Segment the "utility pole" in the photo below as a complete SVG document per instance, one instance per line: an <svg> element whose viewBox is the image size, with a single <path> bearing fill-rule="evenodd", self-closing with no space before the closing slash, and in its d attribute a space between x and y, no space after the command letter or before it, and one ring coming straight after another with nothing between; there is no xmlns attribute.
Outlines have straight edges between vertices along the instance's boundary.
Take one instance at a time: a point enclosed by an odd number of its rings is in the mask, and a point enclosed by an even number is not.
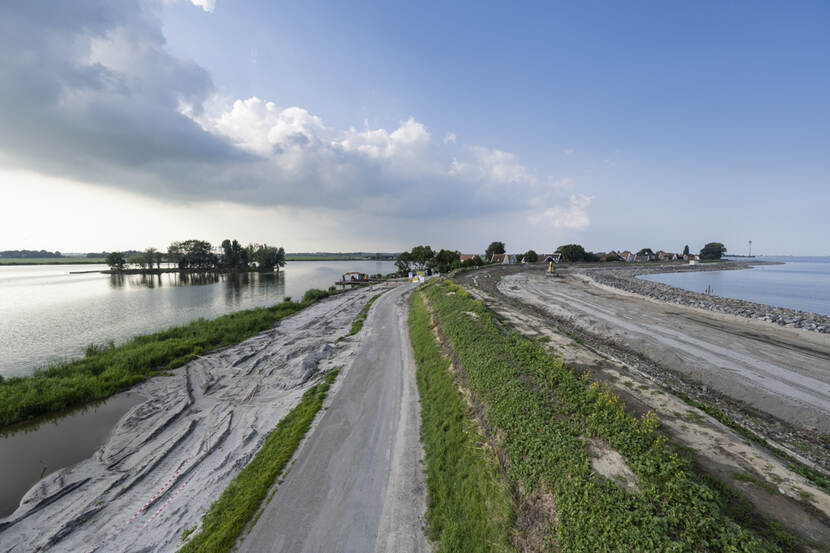
<svg viewBox="0 0 830 553"><path fill-rule="evenodd" d="M748 257L751 257L751 252L752 240L750 240L748 241L749 247L749 252Z"/></svg>

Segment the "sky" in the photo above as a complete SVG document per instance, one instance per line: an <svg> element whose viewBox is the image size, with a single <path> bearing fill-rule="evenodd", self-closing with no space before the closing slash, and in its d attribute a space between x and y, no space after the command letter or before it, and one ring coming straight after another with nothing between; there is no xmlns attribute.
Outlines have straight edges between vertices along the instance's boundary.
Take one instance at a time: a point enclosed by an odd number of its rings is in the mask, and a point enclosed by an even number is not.
<svg viewBox="0 0 830 553"><path fill-rule="evenodd" d="M710 241L724 242L730 253L746 254L749 239L754 253L830 256L830 5L826 2L613 2L360 2L201 0L47 0L0 3L0 248L82 251L164 248L172 241L193 238L277 244L289 251L400 251L421 244L473 253L500 239L510 251L552 251L560 244L577 243L592 251L650 248L679 252L687 243L694 252Z"/></svg>

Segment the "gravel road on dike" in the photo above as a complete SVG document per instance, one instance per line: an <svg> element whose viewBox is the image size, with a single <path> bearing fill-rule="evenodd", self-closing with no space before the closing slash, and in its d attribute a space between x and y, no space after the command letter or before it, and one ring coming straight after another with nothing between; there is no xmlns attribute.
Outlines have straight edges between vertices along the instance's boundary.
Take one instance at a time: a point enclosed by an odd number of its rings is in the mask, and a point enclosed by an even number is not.
<svg viewBox="0 0 830 553"><path fill-rule="evenodd" d="M325 414L301 451L286 480L279 488L254 527L238 549L239 553L353 552L358 553L414 552L430 551L423 531L426 493L421 464L422 452L419 440L420 411L415 376L415 363L407 328L408 304L405 297L411 288L407 285L381 296L375 303L364 328L365 335L350 371Z"/></svg>
<svg viewBox="0 0 830 553"><path fill-rule="evenodd" d="M0 553L105 551L115 553L176 552L184 530L196 526L205 512L240 469L253 457L267 435L325 370L343 367L325 405L330 407L301 446L298 459L244 546L244 551L371 551L377 541L379 550L425 550L422 529L425 494L420 467L421 451L418 439L418 404L412 356L405 333L405 296L410 284L391 289L376 301L361 332L338 342L369 298L389 287L375 286L329 297L278 323L274 329L198 359L166 376L156 377L134 389L148 398L121 419L105 444L90 458L45 477L27 493L17 511L0 522ZM284 518L275 517L274 511L283 503L291 506ZM264 528L287 545L265 542Z"/></svg>

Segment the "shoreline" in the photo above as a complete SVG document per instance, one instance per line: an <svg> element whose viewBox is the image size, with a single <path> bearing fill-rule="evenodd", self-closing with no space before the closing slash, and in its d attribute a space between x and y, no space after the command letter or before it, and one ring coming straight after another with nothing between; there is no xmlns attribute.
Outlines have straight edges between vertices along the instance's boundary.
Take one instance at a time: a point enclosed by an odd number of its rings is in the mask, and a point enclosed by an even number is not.
<svg viewBox="0 0 830 553"><path fill-rule="evenodd" d="M730 314L745 318L768 322L787 327L825 334L830 334L830 316L784 307L780 307L744 300L700 293L662 283L635 278L640 275L721 270L739 270L748 269L758 265L781 264L781 262L757 261L725 261L717 264L691 265L664 265L645 267L574 267L575 271L596 283L667 303L690 306L715 312Z"/></svg>

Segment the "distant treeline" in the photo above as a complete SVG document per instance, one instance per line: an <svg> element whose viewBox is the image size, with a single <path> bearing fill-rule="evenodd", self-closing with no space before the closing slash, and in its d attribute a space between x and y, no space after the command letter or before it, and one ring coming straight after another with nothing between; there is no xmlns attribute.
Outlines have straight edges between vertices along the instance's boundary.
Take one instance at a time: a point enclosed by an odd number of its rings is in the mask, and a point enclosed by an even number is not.
<svg viewBox="0 0 830 553"><path fill-rule="evenodd" d="M104 251L99 252L90 252L85 255L86 258L95 259L105 258L112 252ZM143 253L137 250L127 250L120 252L125 258L131 256Z"/></svg>
<svg viewBox="0 0 830 553"><path fill-rule="evenodd" d="M60 251L49 252L45 250L36 251L34 250L8 250L4 251L0 251L0 257L5 258L58 258L63 256Z"/></svg>

